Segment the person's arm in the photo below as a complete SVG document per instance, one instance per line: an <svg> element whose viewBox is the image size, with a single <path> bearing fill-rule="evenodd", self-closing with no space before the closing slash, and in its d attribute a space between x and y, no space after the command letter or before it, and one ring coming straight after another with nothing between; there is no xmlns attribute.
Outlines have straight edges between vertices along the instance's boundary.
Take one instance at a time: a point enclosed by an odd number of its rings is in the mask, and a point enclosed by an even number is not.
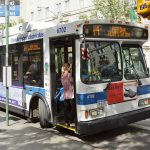
<svg viewBox="0 0 150 150"><path fill-rule="evenodd" d="M64 73L62 73L61 76L61 83L63 87L64 85Z"/></svg>
<svg viewBox="0 0 150 150"><path fill-rule="evenodd" d="M68 73L68 77L71 84L73 85L73 78L71 73Z"/></svg>

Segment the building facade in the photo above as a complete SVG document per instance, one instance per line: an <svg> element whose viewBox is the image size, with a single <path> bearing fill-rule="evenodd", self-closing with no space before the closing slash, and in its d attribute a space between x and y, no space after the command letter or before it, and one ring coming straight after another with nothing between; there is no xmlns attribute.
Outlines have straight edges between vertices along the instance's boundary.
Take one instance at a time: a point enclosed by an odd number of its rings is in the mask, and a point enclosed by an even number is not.
<svg viewBox="0 0 150 150"><path fill-rule="evenodd" d="M35 22L40 21L57 23L60 22L71 22L77 20L82 17L87 16L89 17L91 15L91 11L94 9L94 5L93 0L20 0L20 17L14 17L15 20L16 18L20 19L20 18L24 20L24 22ZM131 5L134 6L136 5L136 0L130 0ZM13 20L13 17L11 17L12 18Z"/></svg>
<svg viewBox="0 0 150 150"><path fill-rule="evenodd" d="M82 15L90 15L90 12L93 8L92 0L53 0L21 0L23 1L21 2L26 4L21 6L23 10L25 6L26 8L23 12L22 10L22 15L25 21L31 22L32 21L36 22L37 21L42 21L49 22L51 21L56 23L61 22L68 22L76 20Z"/></svg>

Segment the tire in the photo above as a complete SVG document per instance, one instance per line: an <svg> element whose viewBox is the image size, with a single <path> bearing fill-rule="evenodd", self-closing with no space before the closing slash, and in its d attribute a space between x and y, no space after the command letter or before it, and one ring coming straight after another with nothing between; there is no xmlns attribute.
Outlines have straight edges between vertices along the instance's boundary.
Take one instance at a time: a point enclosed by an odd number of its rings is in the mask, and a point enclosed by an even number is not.
<svg viewBox="0 0 150 150"><path fill-rule="evenodd" d="M43 100L39 99L39 119L41 128L46 128L51 127L51 124L47 121L49 120L48 115L49 117L46 105Z"/></svg>

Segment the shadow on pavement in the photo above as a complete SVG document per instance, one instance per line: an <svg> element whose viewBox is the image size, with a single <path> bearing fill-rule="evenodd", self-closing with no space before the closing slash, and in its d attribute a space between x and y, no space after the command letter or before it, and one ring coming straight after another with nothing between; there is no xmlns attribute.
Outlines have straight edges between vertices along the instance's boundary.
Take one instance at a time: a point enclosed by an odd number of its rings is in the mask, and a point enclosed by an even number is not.
<svg viewBox="0 0 150 150"><path fill-rule="evenodd" d="M0 123L5 121L6 119L6 117L4 117L0 116Z"/></svg>
<svg viewBox="0 0 150 150"><path fill-rule="evenodd" d="M63 138L65 137L55 134L39 129L32 127L26 127L22 129L14 129L8 130L4 132L0 133L0 149L3 150L34 150L32 149L41 150L63 150L75 150L79 149L92 150L93 148L83 143L80 143L71 139Z"/></svg>
<svg viewBox="0 0 150 150"><path fill-rule="evenodd" d="M104 150L149 150L150 140L150 131L137 128L132 126L128 126L105 132L100 133L95 135L85 137L79 136L74 133L64 129L60 128L56 130L57 129L47 129L45 130L34 127L33 128L33 124L23 123L14 117L9 118L15 122L17 123L15 124L14 124L10 127L2 129L1 124L0 125L0 150L33 150L31 149L40 150L91 150L95 149ZM4 124L5 118L5 117L0 117L0 123Z"/></svg>
<svg viewBox="0 0 150 150"><path fill-rule="evenodd" d="M0 128L0 133L3 132L5 132L7 130L1 129Z"/></svg>
<svg viewBox="0 0 150 150"><path fill-rule="evenodd" d="M17 121L22 120L20 118L12 116L10 116L9 119L15 121Z"/></svg>
<svg viewBox="0 0 150 150"><path fill-rule="evenodd" d="M141 129L131 126L126 126L124 127L104 132L89 136L80 136L70 131L62 129L63 128L57 128L57 130L62 136L71 138L83 143L92 147L95 149L106 150L149 150L150 140L150 131ZM82 149L81 147L80 149Z"/></svg>
<svg viewBox="0 0 150 150"><path fill-rule="evenodd" d="M150 140L150 131L141 129L131 126L127 126L120 128L104 132L94 135L86 137L81 137L82 140L95 147L97 147L101 149L114 150L149 150Z"/></svg>

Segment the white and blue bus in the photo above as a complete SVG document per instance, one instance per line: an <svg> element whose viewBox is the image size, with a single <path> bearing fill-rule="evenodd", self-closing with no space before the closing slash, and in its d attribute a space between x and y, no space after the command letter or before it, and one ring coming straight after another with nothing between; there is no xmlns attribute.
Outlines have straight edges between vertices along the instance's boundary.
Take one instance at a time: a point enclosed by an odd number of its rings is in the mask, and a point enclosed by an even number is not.
<svg viewBox="0 0 150 150"><path fill-rule="evenodd" d="M106 130L122 126L141 120L145 119L150 117L150 78L149 73L143 53L142 46L148 39L148 28L142 25L127 22L92 20L87 21L78 21L66 24L59 25L43 29L36 29L28 23L28 28L23 28L28 30L19 30L21 27L11 33L10 29L9 46L9 63L12 67L12 85L9 89L9 110L16 113L27 116L32 121L39 120L41 127L61 126L73 131L78 134L88 135L97 133ZM63 101L60 102L58 96L56 99L56 95L61 87L61 68L64 63L72 63L72 74L74 81L75 117L74 124L70 127L65 126L64 121L64 110ZM4 65L5 59L5 37L1 37L0 42L0 106L5 108L5 97L6 93L5 88L2 83L2 68Z"/></svg>

